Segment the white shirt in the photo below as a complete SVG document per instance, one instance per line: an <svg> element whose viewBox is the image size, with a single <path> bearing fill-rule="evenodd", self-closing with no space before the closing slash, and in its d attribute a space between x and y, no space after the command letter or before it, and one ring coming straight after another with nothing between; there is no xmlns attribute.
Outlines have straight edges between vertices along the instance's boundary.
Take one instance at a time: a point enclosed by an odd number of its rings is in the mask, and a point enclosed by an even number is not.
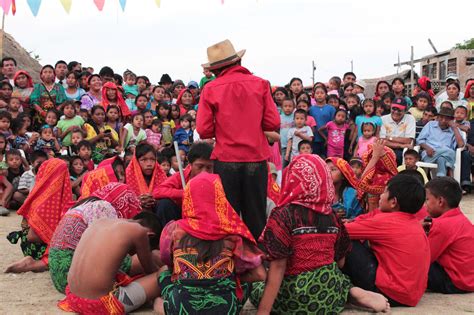
<svg viewBox="0 0 474 315"><path fill-rule="evenodd" d="M415 118L411 115L405 113L402 119L398 123L393 120L390 114L382 116L382 126L380 132L380 138L388 138L395 137L408 138L415 139L416 133L416 122Z"/></svg>

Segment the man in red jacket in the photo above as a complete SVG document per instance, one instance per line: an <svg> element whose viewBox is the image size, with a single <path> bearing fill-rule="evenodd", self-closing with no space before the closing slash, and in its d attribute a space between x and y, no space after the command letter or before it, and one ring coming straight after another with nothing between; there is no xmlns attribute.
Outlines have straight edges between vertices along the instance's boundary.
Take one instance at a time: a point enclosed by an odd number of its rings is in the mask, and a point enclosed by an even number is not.
<svg viewBox="0 0 474 315"><path fill-rule="evenodd" d="M206 85L201 94L198 110L196 127L201 139L215 138L216 144L211 158L215 160L214 171L220 175L227 198L235 210L239 213L255 238L258 239L266 223L267 166L266 161L270 154L268 143L264 131L276 131L280 125L280 120L277 108L271 96L271 88L269 82L253 75L245 68L240 65L241 59L246 50L236 52L232 44L228 39L212 46L207 49L209 63L202 65L216 75L216 79Z"/></svg>
<svg viewBox="0 0 474 315"><path fill-rule="evenodd" d="M158 202L155 208L155 211L163 227L170 221L181 219L182 205L184 188L183 188L179 171L170 177L155 189L152 194L154 199L158 199ZM211 145L205 142L197 142L192 145L188 154L189 165L184 170L184 175L186 184L191 179L202 172L213 173L213 162L210 158L213 149Z"/></svg>

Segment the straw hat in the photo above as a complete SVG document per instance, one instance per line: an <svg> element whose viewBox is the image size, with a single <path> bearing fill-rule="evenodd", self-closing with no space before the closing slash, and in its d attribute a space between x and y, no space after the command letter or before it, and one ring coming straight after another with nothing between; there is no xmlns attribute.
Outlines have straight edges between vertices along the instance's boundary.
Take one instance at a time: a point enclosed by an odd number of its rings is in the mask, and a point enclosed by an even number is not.
<svg viewBox="0 0 474 315"><path fill-rule="evenodd" d="M236 62L242 58L246 51L245 49L238 52L236 52L231 42L227 39L223 41L213 45L207 48L207 53L209 62L205 64L202 64L202 67L211 70L218 69Z"/></svg>

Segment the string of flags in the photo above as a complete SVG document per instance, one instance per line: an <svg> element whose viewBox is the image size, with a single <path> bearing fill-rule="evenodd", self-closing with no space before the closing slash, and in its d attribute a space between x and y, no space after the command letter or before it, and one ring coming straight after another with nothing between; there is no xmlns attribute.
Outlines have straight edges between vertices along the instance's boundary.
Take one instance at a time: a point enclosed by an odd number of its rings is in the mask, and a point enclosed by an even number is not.
<svg viewBox="0 0 474 315"><path fill-rule="evenodd" d="M16 0L0 0L0 6L5 14L8 15L10 11L14 16L16 12ZM26 0L27 3L32 13L35 18L37 16L42 2L42 0ZM64 9L67 14L69 14L72 6L72 0L59 0ZM92 0L99 11L103 10L105 4L105 0ZM118 0L123 13L125 10L127 0ZM161 6L161 0L153 0L158 8ZM221 4L224 5L224 0L220 0ZM109 0L112 1L118 1L116 0Z"/></svg>

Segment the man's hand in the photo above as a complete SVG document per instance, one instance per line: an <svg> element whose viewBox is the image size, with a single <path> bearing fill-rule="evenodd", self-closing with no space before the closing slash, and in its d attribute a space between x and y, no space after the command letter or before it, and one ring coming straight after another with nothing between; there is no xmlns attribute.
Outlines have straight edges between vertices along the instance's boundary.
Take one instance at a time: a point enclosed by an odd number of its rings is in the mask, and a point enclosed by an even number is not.
<svg viewBox="0 0 474 315"><path fill-rule="evenodd" d="M425 150L427 154L429 157L433 157L435 153L435 150L433 148L429 147L425 148Z"/></svg>

